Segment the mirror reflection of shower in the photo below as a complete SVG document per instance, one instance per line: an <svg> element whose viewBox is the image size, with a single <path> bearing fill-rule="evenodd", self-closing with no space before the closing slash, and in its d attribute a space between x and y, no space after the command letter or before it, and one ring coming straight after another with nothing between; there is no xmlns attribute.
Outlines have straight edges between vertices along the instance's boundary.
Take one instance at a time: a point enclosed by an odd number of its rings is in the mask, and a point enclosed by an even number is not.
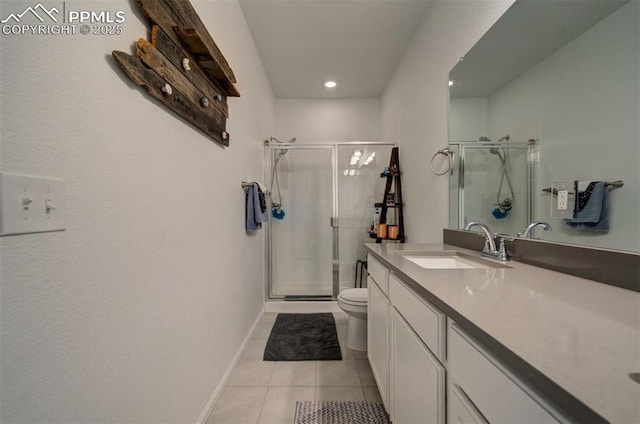
<svg viewBox="0 0 640 424"><path fill-rule="evenodd" d="M537 164L537 153L538 149L534 140L522 141L514 141L509 135L493 141L487 137L477 138L473 141L450 142L448 148L452 150L459 159L450 176L450 220L452 228L461 229L470 221L490 222L492 230L509 235L519 225L527 225L534 205L535 164Z"/></svg>
<svg viewBox="0 0 640 424"><path fill-rule="evenodd" d="M506 217L514 204L514 191L508 171L507 166L508 157L507 156L507 151L503 148L493 147L488 150L492 154L497 155L502 165L502 172L495 205L497 207L492 210L492 214L495 219L502 219ZM502 190L505 178L506 176L509 192L509 196L502 198ZM492 140L486 136L482 136L477 139L481 142L491 142ZM510 135L506 135L497 141L499 142L506 141L507 143L510 139Z"/></svg>
<svg viewBox="0 0 640 424"><path fill-rule="evenodd" d="M285 213L283 206L281 192L278 177L278 164L282 158L284 156L288 153L288 149L284 148L283 149L273 150L273 161L274 165L272 170L270 191L271 197L271 213L274 218L280 220L284 219ZM296 137L294 137L286 143L274 137L270 137L270 142L275 142L281 144L292 144L296 142ZM275 183L277 192L277 202L275 199L273 188Z"/></svg>
<svg viewBox="0 0 640 424"><path fill-rule="evenodd" d="M506 217L509 212L513 207L515 197L513 187L507 166L508 154L504 148L497 147L493 147L488 150L492 154L497 155L502 165L502 172L498 192L494 206L498 206L492 210L492 215L497 219L502 219ZM502 198L502 190L505 178L506 177L510 196ZM507 143L510 139L510 135L507 135L498 140L498 142L506 141ZM491 141L487 136L481 136L478 141Z"/></svg>

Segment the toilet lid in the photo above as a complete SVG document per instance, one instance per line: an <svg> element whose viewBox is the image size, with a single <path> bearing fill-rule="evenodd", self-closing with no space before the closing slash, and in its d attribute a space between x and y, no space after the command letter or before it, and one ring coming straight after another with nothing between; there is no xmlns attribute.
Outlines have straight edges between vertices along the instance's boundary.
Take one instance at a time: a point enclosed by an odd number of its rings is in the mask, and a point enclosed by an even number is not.
<svg viewBox="0 0 640 424"><path fill-rule="evenodd" d="M348 289L344 290L339 293L339 297L350 302L362 303L366 304L368 300L368 293L366 288L354 288L352 289Z"/></svg>

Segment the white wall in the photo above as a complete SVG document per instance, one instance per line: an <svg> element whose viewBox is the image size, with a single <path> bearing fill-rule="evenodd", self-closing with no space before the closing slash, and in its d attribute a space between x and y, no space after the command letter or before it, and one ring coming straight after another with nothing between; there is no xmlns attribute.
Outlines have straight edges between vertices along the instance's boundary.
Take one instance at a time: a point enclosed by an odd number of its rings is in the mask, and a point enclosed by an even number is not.
<svg viewBox="0 0 640 424"><path fill-rule="evenodd" d="M283 142L297 136L297 143L308 143L330 141L381 141L381 104L380 99L276 99L276 108L275 136Z"/></svg>
<svg viewBox="0 0 640 424"><path fill-rule="evenodd" d="M449 108L449 141L478 141L481 136L489 136L489 130L488 126L489 122L488 98L451 98Z"/></svg>
<svg viewBox="0 0 640 424"><path fill-rule="evenodd" d="M83 2L83 8L126 10L125 34L118 36L0 36L1 169L7 172L64 178L66 182L67 228L62 232L0 238L1 278L1 422L55 423L84 422L189 423L198 420L263 306L263 233L248 237L244 230L244 195L239 182L262 178L262 139L273 133L274 109L273 94L237 1L216 2L193 0L193 4L235 72L242 98L229 100L231 147L221 148L140 91L116 68L110 54L115 49L131 52L135 39L146 36L148 29L132 1L119 0L107 2ZM21 11L26 3L1 2L0 15Z"/></svg>
<svg viewBox="0 0 640 424"><path fill-rule="evenodd" d="M406 204L405 227L409 242L440 242L442 238L442 229L448 227L448 177L431 174L429 160L437 150L447 146L448 73L462 56L470 49L513 2L513 0L494 0L458 1L436 0L432 4L422 25L397 67L382 99L382 139L399 140L401 167L403 171L403 195Z"/></svg>
<svg viewBox="0 0 640 424"><path fill-rule="evenodd" d="M624 180L625 186L610 193L611 229L608 233L593 233L571 230L562 219L550 219L550 195L542 192L534 193L537 207L536 219L550 221L553 232L542 234L548 240L635 251L640 251L640 221L637 216L640 205L640 129L637 122L640 115L639 95L640 69L640 2L632 1L489 98L489 126L493 134L510 133L514 139L536 138L540 140L541 162L539 169L539 188L548 187L555 181Z"/></svg>

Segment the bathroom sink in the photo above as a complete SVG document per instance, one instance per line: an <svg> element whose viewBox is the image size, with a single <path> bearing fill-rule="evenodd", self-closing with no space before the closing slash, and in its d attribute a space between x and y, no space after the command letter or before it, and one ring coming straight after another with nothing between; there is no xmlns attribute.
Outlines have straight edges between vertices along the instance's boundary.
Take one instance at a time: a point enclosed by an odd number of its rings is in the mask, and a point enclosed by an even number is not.
<svg viewBox="0 0 640 424"><path fill-rule="evenodd" d="M397 254L423 268L428 269L478 269L501 268L509 268L511 267L499 263L472 256L464 253L447 251L443 252L407 252L397 252Z"/></svg>

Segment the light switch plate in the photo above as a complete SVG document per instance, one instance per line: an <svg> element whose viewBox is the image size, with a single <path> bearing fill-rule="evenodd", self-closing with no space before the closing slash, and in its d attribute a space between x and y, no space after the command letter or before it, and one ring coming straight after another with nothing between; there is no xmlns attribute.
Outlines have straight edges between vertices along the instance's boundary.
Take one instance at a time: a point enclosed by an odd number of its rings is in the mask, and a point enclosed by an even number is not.
<svg viewBox="0 0 640 424"><path fill-rule="evenodd" d="M65 201L65 181L60 179L48 178L20 175L0 172L0 236L55 231L60 231L65 229L66 206Z"/></svg>

